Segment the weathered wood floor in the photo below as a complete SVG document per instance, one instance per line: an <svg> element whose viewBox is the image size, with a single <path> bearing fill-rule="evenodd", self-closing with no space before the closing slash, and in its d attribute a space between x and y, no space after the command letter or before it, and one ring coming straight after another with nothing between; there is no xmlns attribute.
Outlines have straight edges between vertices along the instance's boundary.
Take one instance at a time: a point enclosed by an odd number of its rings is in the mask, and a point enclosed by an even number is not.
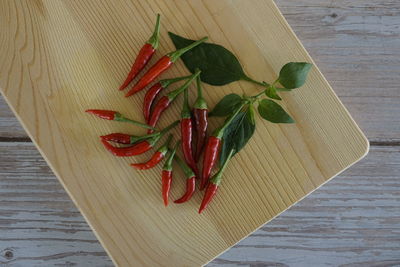
<svg viewBox="0 0 400 267"><path fill-rule="evenodd" d="M379 0L375 1L349 0L326 1L318 0L276 0L283 13L333 87L371 142L371 153L363 160L324 186L209 264L211 266L400 266L400 81L400 0ZM0 266L112 266L111 262L87 225L25 133L1 97L0 100Z"/></svg>

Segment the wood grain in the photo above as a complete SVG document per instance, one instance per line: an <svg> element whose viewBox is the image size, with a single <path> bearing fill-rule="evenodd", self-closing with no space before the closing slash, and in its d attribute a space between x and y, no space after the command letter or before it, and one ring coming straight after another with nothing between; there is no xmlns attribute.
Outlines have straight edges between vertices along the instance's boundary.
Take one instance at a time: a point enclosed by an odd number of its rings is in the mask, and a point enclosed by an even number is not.
<svg viewBox="0 0 400 267"><path fill-rule="evenodd" d="M399 103L400 91L398 84L400 84L400 41L398 28L400 13L399 3L395 0L387 1L374 1L370 3L360 0L347 1L343 0L333 2L310 0L300 0L296 1L278 0L276 2L286 18L302 42L347 108L372 142L399 142L400 124L399 120L400 107ZM26 137L26 133L20 126L18 122L5 105L4 101L0 99L0 124L10 125L0 129L0 136Z"/></svg>
<svg viewBox="0 0 400 267"><path fill-rule="evenodd" d="M399 250L400 240L400 183L398 176L400 169L400 147L372 147L369 155L363 160L257 231L209 264L208 266L308 266L312 263L319 266L335 266L348 264L350 266L395 266L400 264ZM89 228L36 149L31 143L0 143L0 231L0 264L12 263L12 266L74 265L107 266L112 265ZM5 258L6 251L10 257Z"/></svg>
<svg viewBox="0 0 400 267"><path fill-rule="evenodd" d="M55 121L50 120L55 118L52 117L52 113L56 112L60 113L60 112L64 114L64 112L69 110L61 110L60 103L62 103L62 100L67 99L73 97L69 94L65 95L65 89L63 90L56 88L52 88L50 85L55 82L56 86L56 87L61 85L56 84L61 81L57 81L47 81L47 85L46 82L43 87L39 86L42 82L41 77L36 85L36 89L39 88L47 88L39 93L41 94L45 91L44 96L40 95L40 97L43 97L47 100L43 100L44 101L49 101L48 99L51 99L51 101L55 101L51 105L50 110L41 110L42 106L40 105L42 100L40 98L38 101L38 112L39 114L43 113L50 118L46 120L48 121L43 120L42 122L37 117L36 120L39 120L39 124L43 122L44 126L42 127L53 127L57 129L53 133L56 144L57 151L51 151L54 148L54 139L52 145L51 142L53 140L48 140L43 144L38 144L42 146L42 150L45 151L47 150L43 148L47 148L50 150L50 156L54 156L55 154L59 154L60 150L64 152L65 147L59 146L61 145L56 142L59 141L59 136L57 136L57 131L64 133L71 131L71 129L66 129L61 127L55 123L54 122L54 125L51 124ZM81 18L82 20L81 14L78 13L82 10L77 8L75 10L73 5L71 5L70 10L71 14L72 12L75 17L74 18L77 22L83 28L82 32L87 34L89 35L82 35L88 38L88 43L82 44L84 43L76 44L79 45L93 45L97 51L102 52L104 56L106 51L107 53L110 45L111 46L113 45L111 44L95 43L98 38L94 38L88 34L88 31L85 32L85 27L92 26L90 25L85 25L84 22L86 21L80 21ZM311 184L303 184L303 188L299 187L291 190L300 190L301 193L296 193L296 191L291 192L292 196L287 196L289 197L287 201L283 201L281 204L277 203L274 204L277 206L271 208L274 212L278 211L282 209L282 207L287 206L287 204L293 201L300 196L305 192L314 186L315 186L312 181ZM99 64L101 65L97 71L105 71L110 72L113 76L118 75L118 73L114 73L112 72L116 69L111 68L107 69L106 65L110 63L114 62L119 58L111 58L111 55L108 59L106 55L105 61L103 65ZM302 96L300 92L300 94L296 96L300 99L296 99L296 97L292 99L288 97L287 100L289 109L291 109L295 110L297 106L301 103L301 99ZM46 36L50 38L48 39L49 43L45 43L51 46L57 44L57 45L61 45L61 44L57 42L61 42L55 37L60 37L57 32L54 31L49 34L55 36ZM324 173L324 177L326 178L328 177L335 172L335 166L325 166L326 170L325 169L326 173ZM105 30L97 34L105 34L105 36L112 36L116 35L117 37L122 33L117 33L110 31L107 30L109 29L103 29ZM275 68L275 74L278 67L278 62L274 62L271 58L271 66L264 66L272 73L274 73L270 71ZM277 136L280 131L286 132L282 129L275 129L270 133L273 140L276 141L278 137ZM342 167L348 165L349 159L339 159L338 166ZM18 110L20 108L17 103L16 107L19 114L21 113L25 116L35 116L32 114L24 114L24 111L26 113L28 112L24 110ZM239 46L236 48L239 52L242 49L246 49L246 47L240 47L240 44L231 44L234 48L234 46ZM16 98L14 100L18 103L19 102L19 98L18 94L16 95L12 95L11 93L11 99L12 97ZM42 131L38 131L39 129L44 130L39 127L34 129L36 133L34 133L40 136L41 132ZM75 78L80 79L79 77L80 73L73 73L73 71L71 75ZM67 54L72 52L67 49L72 49L69 47L63 47L63 48ZM61 64L61 59L55 58L56 62L54 63L53 61L53 64ZM317 133L310 133L310 138L313 138L319 134ZM56 169L58 168L62 168L62 166L56 162L52 165L56 165ZM253 58L258 58L256 53L254 53L249 55ZM59 71L63 74L61 74L61 78L65 79L64 74L66 72L64 72ZM108 83L106 82L108 81L100 80L100 82L106 83L101 85L103 85L103 86ZM249 29L249 35L253 35L252 29ZM317 184L321 181L316 177L313 178L316 179ZM65 67L70 71L71 71L70 66L63 66ZM80 80L76 83L83 83L80 85L84 85L83 81ZM75 24L71 25L73 30L74 30L79 27L74 28ZM98 59L97 57L92 55L94 57L90 57L90 59ZM224 238L230 239L233 238L228 235ZM241 90L241 88L231 88L234 90ZM60 18L60 20L65 19L63 14ZM54 7L53 11L57 11L57 7ZM95 81L89 81L94 83L92 84L96 84L97 80ZM272 55L263 55L267 58ZM28 124L33 123L32 121L28 121ZM43 7L38 9L42 11L43 11ZM49 123L50 121L50 126L46 125L46 123ZM263 48L264 43L263 45L261 42L261 48ZM91 71L85 69L84 71L90 72ZM317 155L318 154L322 152L316 151ZM239 6L235 8L237 9L242 7L240 6ZM39 77L43 76L40 72ZM71 64L75 63L73 59ZM323 80L319 80L319 82L324 82ZM23 103L25 108L25 104L30 104L28 103ZM92 22L99 22L94 20L93 20ZM330 148L334 150L337 148ZM62 80L61 83L66 81ZM28 12L30 11L28 6ZM226 16L225 14L226 18L228 18L227 14ZM127 65L130 62L126 62ZM305 92L305 94L304 98L307 94ZM68 119L72 119L70 116ZM26 127L29 129L29 125ZM51 141L48 143L46 143L47 141ZM101 69L104 67L106 69ZM56 71L57 73L57 67L56 69L55 67ZM58 129L59 127L63 129ZM108 14L104 14L105 16ZM223 22L219 22L217 23L221 23ZM39 41L39 45L40 47L40 43ZM57 66L59 65L55 65L53 66ZM35 135L31 133L33 136ZM287 140L285 140L286 144ZM285 28L285 25L281 25L284 26ZM290 47L290 43L289 46L287 47ZM14 93L14 91L11 92ZM37 139L40 140L40 138ZM361 138L360 141L362 141ZM284 172L283 175L285 175ZM28 38L29 40L29 35ZM28 56L29 58L29 53ZM33 62L28 62L31 63ZM98 62L101 63L103 62ZM275 66L273 65L276 64ZM74 76L76 75L77 77ZM35 94L34 92L33 95ZM71 114L74 115L76 114ZM283 192L278 192L281 193ZM224 233L227 234L229 233Z"/></svg>

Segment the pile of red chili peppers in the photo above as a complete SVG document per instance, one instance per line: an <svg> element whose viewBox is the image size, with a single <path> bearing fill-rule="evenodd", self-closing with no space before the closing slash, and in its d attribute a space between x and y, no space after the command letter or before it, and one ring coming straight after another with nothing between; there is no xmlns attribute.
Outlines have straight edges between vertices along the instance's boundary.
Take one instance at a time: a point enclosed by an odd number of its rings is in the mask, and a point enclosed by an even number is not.
<svg viewBox="0 0 400 267"><path fill-rule="evenodd" d="M196 181L198 177L200 191L206 189L199 211L200 214L208 205L216 193L221 181L222 175L233 151L216 174L210 178L213 169L216 164L221 146L221 139L226 125L215 130L212 135L207 138L208 117L208 109L207 104L203 96L199 69L193 75L161 80L152 85L145 94L142 109L145 123L140 122L129 119L117 111L90 109L85 111L103 119L130 123L148 129L148 134L141 136L136 136L123 133L112 133L100 137L102 143L107 150L118 157L128 157L142 154L152 149L159 141L164 136L175 126L180 125L180 140L172 147L172 135L160 146L146 162L140 163L131 163L132 167L139 170L145 170L155 167L165 158L165 163L162 169L161 179L162 197L164 205L168 205L173 176L173 161L175 160L186 176L186 192L178 199L173 202L179 204L189 201L196 191ZM131 96L144 89L154 81L185 53L196 46L207 40L207 36L186 47L162 56L136 83L125 95L127 97ZM155 53L159 45L160 15L157 15L156 25L153 34L140 50L133 64L129 73L118 90L124 90L140 73L149 62ZM180 120L173 123L161 131L155 128L164 111L183 93L184 99ZM189 86L196 80L197 98L192 108L189 103ZM157 97L170 86L184 80L182 85L162 96L156 101ZM198 167L202 153L203 155L201 172ZM178 147L182 150L183 160L178 155Z"/></svg>

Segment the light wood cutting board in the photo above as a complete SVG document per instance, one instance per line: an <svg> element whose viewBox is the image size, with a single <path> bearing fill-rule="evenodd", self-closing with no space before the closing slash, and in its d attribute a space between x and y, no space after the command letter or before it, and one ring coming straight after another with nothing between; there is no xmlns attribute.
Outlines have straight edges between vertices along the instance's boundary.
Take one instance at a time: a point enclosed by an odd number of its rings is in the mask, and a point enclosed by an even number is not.
<svg viewBox="0 0 400 267"><path fill-rule="evenodd" d="M368 150L368 142L316 67L312 71L306 86L291 93L282 93L284 105L298 123L291 125L274 125L257 118L257 129L253 138L244 150L233 159L226 172L219 194L203 215L196 214L202 196L198 192L193 200L183 206L173 205L163 208L160 193L160 167L144 172L134 171L127 163L145 160L149 155L122 159L111 156L100 144L97 136L116 131L138 134L144 131L124 124L99 120L82 112L88 108L116 109L135 119L142 120L141 111L142 93L127 99L117 88L123 80L138 50L147 39L152 30L156 13L162 13L161 47L152 62L165 53L174 50L166 30L194 39L207 35L212 42L221 44L233 51L238 56L246 71L256 79L270 81L274 80L282 65L290 61L312 61L272 1L266 0L149 1L129 0L112 1L2 0L0 5L0 84L2 93L36 145L91 226L115 263L121 266L190 266L204 264L295 203L365 155ZM248 83L237 82L223 87L205 86L206 96L211 107L224 95L231 92L252 94L260 89ZM183 194L185 181L181 172L177 170L172 191L172 200ZM164 115L160 126L164 126L177 118L181 105L180 100ZM162 77L172 77L187 73L182 62ZM212 121L211 128L218 124Z"/></svg>

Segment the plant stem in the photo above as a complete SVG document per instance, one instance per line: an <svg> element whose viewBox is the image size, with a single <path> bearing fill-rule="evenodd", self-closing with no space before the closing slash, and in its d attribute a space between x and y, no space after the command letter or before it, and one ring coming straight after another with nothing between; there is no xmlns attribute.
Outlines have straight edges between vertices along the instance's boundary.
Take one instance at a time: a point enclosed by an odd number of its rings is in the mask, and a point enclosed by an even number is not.
<svg viewBox="0 0 400 267"><path fill-rule="evenodd" d="M268 84L264 82L260 82L255 80L251 78L246 75L245 74L242 78L241 76L241 79L255 84L265 87L269 85Z"/></svg>
<svg viewBox="0 0 400 267"><path fill-rule="evenodd" d="M221 127L216 129L213 135L214 136L218 138L222 138L223 134L224 134L224 130L228 127L233 120L238 114L244 106L246 104L244 103L240 105L235 111L225 122Z"/></svg>
<svg viewBox="0 0 400 267"><path fill-rule="evenodd" d="M257 99L262 96L265 92L265 91L274 86L275 86L275 84L279 82L279 79L277 79L271 84L264 83L265 89L256 95L251 97L251 98L256 99Z"/></svg>
<svg viewBox="0 0 400 267"><path fill-rule="evenodd" d="M160 14L157 14L156 24L154 30L153 34L152 35L148 41L147 43L148 43L153 46L154 49L157 49L159 45L159 41L160 25Z"/></svg>
<svg viewBox="0 0 400 267"><path fill-rule="evenodd" d="M224 171L228 164L228 163L232 157L235 151L236 150L232 149L231 150L227 158L223 164L222 166L211 180L212 183L218 185L221 183L222 175Z"/></svg>

